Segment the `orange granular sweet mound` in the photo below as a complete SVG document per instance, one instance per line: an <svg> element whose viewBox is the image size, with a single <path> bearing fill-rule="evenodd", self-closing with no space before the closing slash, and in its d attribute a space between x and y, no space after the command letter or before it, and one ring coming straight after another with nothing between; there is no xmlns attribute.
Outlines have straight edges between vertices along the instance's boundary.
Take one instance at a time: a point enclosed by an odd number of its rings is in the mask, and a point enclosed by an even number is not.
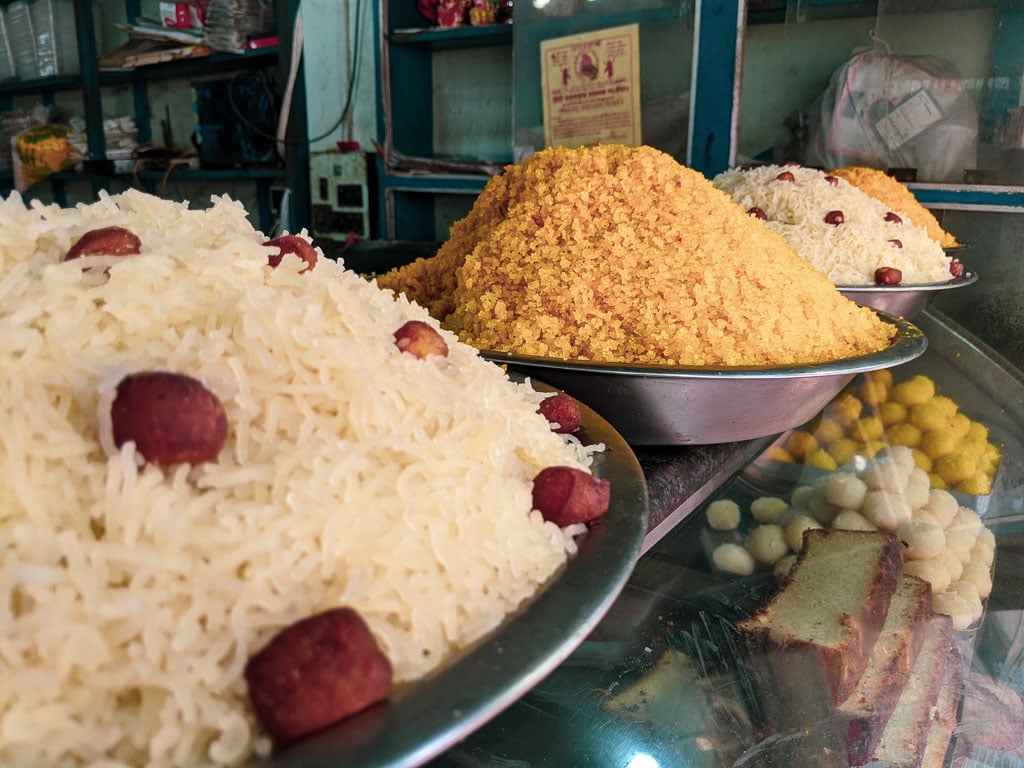
<svg viewBox="0 0 1024 768"><path fill-rule="evenodd" d="M825 276L808 265L785 242L701 176L655 148L609 144L578 148L554 147L538 152L490 180L465 218L456 223L437 254L380 276L378 283L423 305L464 341L481 349L570 360L724 367L775 366L833 361L879 351L889 346L896 328L842 296Z"/></svg>
<svg viewBox="0 0 1024 768"><path fill-rule="evenodd" d="M943 229L933 214L919 202L910 190L903 183L880 170L859 166L849 166L829 171L833 175L842 178L865 193L886 205L895 212L905 213L910 219L912 223L924 228L932 239L938 242L944 248L955 248L961 245L955 236Z"/></svg>

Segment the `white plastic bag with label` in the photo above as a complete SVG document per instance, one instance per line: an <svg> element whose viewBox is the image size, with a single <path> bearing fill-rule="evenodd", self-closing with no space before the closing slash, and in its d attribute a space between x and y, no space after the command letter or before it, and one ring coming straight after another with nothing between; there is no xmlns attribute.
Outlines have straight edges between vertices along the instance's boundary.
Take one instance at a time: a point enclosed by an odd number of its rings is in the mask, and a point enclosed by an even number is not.
<svg viewBox="0 0 1024 768"><path fill-rule="evenodd" d="M863 165L876 168L913 168L917 170L917 181L962 182L964 169L976 167L978 127L977 108L959 73L951 63L934 56L901 57L888 52L874 50L855 55L834 73L827 89L813 104L809 112L809 139L805 164L830 169L850 165Z"/></svg>

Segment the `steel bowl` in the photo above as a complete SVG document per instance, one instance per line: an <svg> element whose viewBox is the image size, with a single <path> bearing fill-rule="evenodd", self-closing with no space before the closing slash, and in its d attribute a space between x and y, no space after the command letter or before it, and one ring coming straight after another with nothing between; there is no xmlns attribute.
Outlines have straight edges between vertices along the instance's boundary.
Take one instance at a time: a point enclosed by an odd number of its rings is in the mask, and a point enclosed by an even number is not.
<svg viewBox="0 0 1024 768"><path fill-rule="evenodd" d="M838 285L838 290L845 296L856 303L899 317L911 319L927 306L939 292L966 287L978 281L977 273L966 269L960 278L940 283L926 284L885 286L873 285Z"/></svg>
<svg viewBox="0 0 1024 768"><path fill-rule="evenodd" d="M809 421L857 374L897 366L920 356L928 346L923 332L907 320L878 311L879 318L897 327L894 343L879 353L827 363L779 368L709 368L579 362L482 350L483 357L524 375L536 377L568 393L601 414L631 445L692 445L734 442L779 434Z"/></svg>

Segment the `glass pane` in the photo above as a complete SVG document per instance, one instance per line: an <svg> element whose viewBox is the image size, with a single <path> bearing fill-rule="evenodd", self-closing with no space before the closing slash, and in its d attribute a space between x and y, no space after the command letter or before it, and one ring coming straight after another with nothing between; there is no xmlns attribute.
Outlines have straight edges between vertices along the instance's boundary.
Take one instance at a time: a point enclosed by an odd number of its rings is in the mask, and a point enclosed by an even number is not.
<svg viewBox="0 0 1024 768"><path fill-rule="evenodd" d="M1021 127L1021 77L1024 50L1019 43L1024 24L1024 10L1019 3L916 0L878 0L874 2L838 2L834 0L767 1L750 4L743 74L739 144L740 158L777 162L794 161L825 168L860 164L889 171L904 181L953 184L1020 184L1024 175L1024 134Z"/></svg>
<svg viewBox="0 0 1024 768"><path fill-rule="evenodd" d="M690 87L695 5L689 0L526 0L516 4L513 40L513 118L515 158L519 160L550 143L571 144L566 140L547 141L545 137L541 43L572 36L636 25L638 36L638 68L633 77L639 84L639 142L654 146L684 161L689 124ZM565 63L563 84L567 98L572 98L575 79L588 73L587 64L595 81L612 80L622 74L607 63L614 55L594 63L585 58L581 70L578 55L572 53ZM613 110L622 109L612 104L604 114L597 108L587 109L584 119L592 126L611 122ZM588 143L585 137L576 143Z"/></svg>
<svg viewBox="0 0 1024 768"><path fill-rule="evenodd" d="M851 721L824 702L821 660L801 655L798 642L767 661L737 630L736 622L770 599L777 586L774 566L760 565L748 576L734 576L715 565L715 549L724 544L743 544L758 524L751 509L757 500L797 502L792 491L801 486L807 493L825 472L780 462L773 471L772 450L758 457L654 545L640 559L628 583L600 624L565 662L507 710L432 763L429 768L491 768L495 766L584 766L634 768L752 768L844 767L852 764L889 765L896 761L868 760L886 721L903 685L891 654L883 665L885 682L873 697L877 716ZM1019 715L1003 705L978 706L997 690L1003 701L1016 701L1024 683L1024 593L1021 574L1024 519L1020 511L1024 450L1019 427L1024 381L952 325L927 310L916 317L930 342L925 354L894 371L895 386L924 376L961 415L988 428L988 438L1003 451L990 495L957 494L958 503L981 516L997 543L993 586L982 625L956 631L954 643L966 664L962 710L948 747L948 758L929 762L907 755L905 765L1019 766ZM714 501L732 502L742 511L739 529L712 529L706 516ZM636 450L642 465L651 468L686 461L685 454L647 446ZM911 685L906 703L932 720L929 696ZM859 402L867 376L855 378L834 405ZM924 668L945 653L916 652ZM904 729L913 718L904 710L893 723ZM771 711L781 715L782 729L765 722ZM795 432L785 435L776 445L789 444ZM920 749L919 740L907 738L907 747ZM862 414L874 413L872 405L864 401Z"/></svg>

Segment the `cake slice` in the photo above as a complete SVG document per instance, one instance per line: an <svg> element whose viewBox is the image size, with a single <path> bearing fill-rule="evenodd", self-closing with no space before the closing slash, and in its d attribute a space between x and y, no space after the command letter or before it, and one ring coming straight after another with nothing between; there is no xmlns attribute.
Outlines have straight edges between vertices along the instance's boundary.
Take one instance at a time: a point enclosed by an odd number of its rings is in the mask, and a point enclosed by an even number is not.
<svg viewBox="0 0 1024 768"><path fill-rule="evenodd" d="M964 666L959 653L955 649L950 651L951 657L948 663L946 677L930 723L923 753L919 762L912 763L920 768L942 768L958 719L958 711L963 692Z"/></svg>
<svg viewBox="0 0 1024 768"><path fill-rule="evenodd" d="M975 667L965 678L962 710L957 730L958 735L967 749L984 748L1012 753L1024 758L1024 699L1014 687L1009 677L998 680L992 677L981 667Z"/></svg>
<svg viewBox="0 0 1024 768"><path fill-rule="evenodd" d="M748 619L740 621L736 627L749 645L756 687L774 692L763 711L769 724L785 728L788 724L773 716L782 713L802 697L811 712L834 708L850 696L867 666L871 650L883 627L889 604L901 576L902 562L899 540L885 532L829 529L808 531L796 563L771 600ZM817 688L823 688L823 701L817 702L805 698Z"/></svg>
<svg viewBox="0 0 1024 768"><path fill-rule="evenodd" d="M850 765L860 765L868 761L897 702L898 694L906 684L925 637L932 610L932 591L929 583L910 575L903 575L893 594L885 621L871 651L867 665L854 691L838 708L840 714L849 719L847 746Z"/></svg>
<svg viewBox="0 0 1024 768"><path fill-rule="evenodd" d="M941 719L944 723L950 713L942 711L940 703L945 688L955 687L959 702L959 691L962 686L962 667L958 653L952 646L953 629L950 617L936 613L929 621L928 630L909 679L903 689L871 759L886 763L892 768L916 768L923 765L922 758L933 722ZM934 738L941 740L942 725ZM952 719L956 718L956 704L952 708ZM937 751L934 740L931 751ZM949 702L945 700L945 707L949 709Z"/></svg>

